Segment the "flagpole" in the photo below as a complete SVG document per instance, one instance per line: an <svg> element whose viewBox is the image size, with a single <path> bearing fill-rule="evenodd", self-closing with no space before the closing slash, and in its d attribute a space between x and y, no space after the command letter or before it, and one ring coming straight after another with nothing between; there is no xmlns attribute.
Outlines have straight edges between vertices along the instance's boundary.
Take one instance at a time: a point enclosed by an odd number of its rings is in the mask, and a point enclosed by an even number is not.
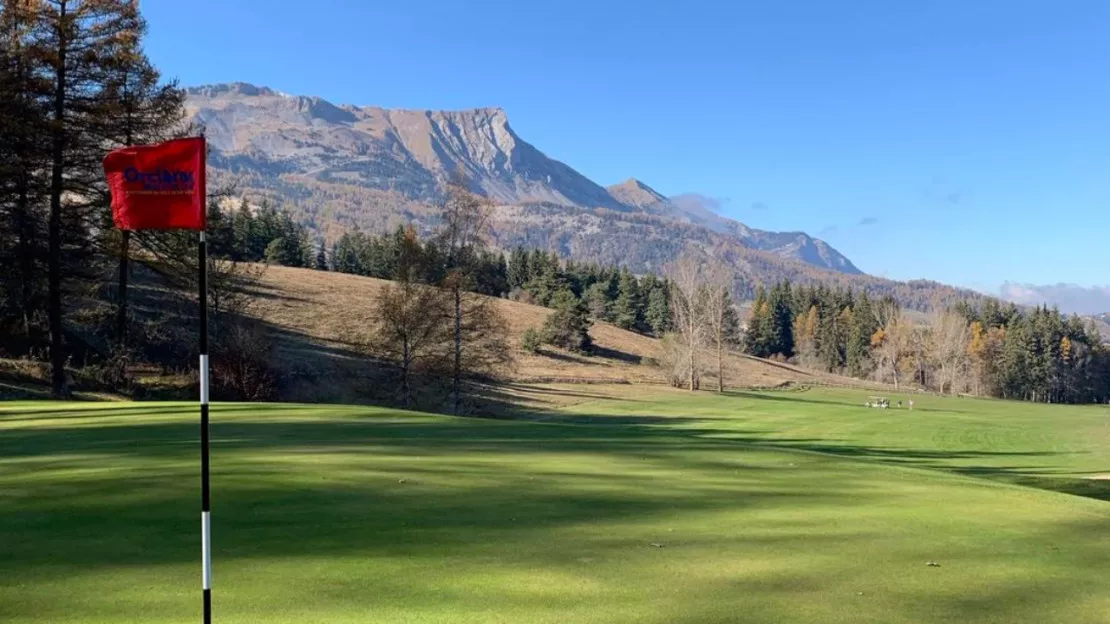
<svg viewBox="0 0 1110 624"><path fill-rule="evenodd" d="M207 284L207 251L206 230L201 230L199 236L198 254L199 268L200 343L199 354L200 410L201 420L201 474L202 496L202 584L203 624L211 624L211 540L210 517L210 460L208 327Z"/></svg>

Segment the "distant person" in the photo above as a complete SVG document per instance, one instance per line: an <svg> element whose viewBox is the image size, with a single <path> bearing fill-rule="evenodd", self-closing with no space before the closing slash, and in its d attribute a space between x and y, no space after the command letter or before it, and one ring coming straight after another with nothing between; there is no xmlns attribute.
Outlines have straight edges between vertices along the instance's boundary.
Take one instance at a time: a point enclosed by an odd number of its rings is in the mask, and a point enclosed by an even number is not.
<svg viewBox="0 0 1110 624"><path fill-rule="evenodd" d="M911 398L908 402L908 409L912 411L914 404L913 400Z"/></svg>
<svg viewBox="0 0 1110 624"><path fill-rule="evenodd" d="M897 402L897 406L900 410L902 406L902 401L900 400L898 401Z"/></svg>

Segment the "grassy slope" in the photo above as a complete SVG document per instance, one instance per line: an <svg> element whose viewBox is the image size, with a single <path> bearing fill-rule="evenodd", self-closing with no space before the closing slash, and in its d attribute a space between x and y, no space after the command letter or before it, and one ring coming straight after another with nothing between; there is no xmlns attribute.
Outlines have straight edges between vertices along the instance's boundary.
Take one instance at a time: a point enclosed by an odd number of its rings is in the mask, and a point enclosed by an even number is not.
<svg viewBox="0 0 1110 624"><path fill-rule="evenodd" d="M374 294L387 282L358 276L273 266L266 269L253 291L256 296L250 313L268 322L283 337L279 343L286 360L308 370L318 371L358 361L358 343L366 337ZM542 307L499 299L495 302L507 324L507 332L517 360L506 375L516 381L607 381L664 383L661 370L640 363L643 358L659 357L658 340L602 323L596 324L590 331L600 354L588 357L549 349L546 355L528 355L520 350L520 336L527 327L541 327L549 311ZM772 387L789 381L802 383L847 382L844 378L807 372L793 367L774 364L738 355L729 355L725 377L732 383L748 387Z"/></svg>
<svg viewBox="0 0 1110 624"><path fill-rule="evenodd" d="M961 460L956 450L991 448L993 461L1025 462L1028 450L1063 449L1052 464L1082 472L1107 467L1093 432L1099 413L1042 406L1044 420L1027 434L1003 425L996 436L982 425L998 415L976 402L967 411L917 412L940 432L967 429L969 436L931 435L926 424L899 432L886 428L908 415L851 411L852 397L832 392L719 397L660 392L619 402L602 398L570 407L567 419L595 426L454 419L370 408L281 405L222 405L215 408L215 590L220 622L868 622L1103 622L1110 609L1110 591L1098 572L1110 558L1110 503L937 472L795 451L817 443L894 450L907 446ZM190 405L11 403L0 408L0 620L8 623L195 622L199 592L195 407Z"/></svg>

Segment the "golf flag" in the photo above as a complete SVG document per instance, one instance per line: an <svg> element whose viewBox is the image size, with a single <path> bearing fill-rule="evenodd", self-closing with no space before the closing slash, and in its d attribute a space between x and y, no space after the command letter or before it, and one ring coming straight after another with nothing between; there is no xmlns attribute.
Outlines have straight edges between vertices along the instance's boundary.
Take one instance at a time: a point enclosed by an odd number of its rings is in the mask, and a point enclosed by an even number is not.
<svg viewBox="0 0 1110 624"><path fill-rule="evenodd" d="M112 198L111 207L115 224L119 229L132 231L180 229L204 231L206 225L205 212L206 187L205 168L206 151L204 137L178 139L154 145L126 147L112 151L102 160Z"/></svg>
<svg viewBox="0 0 1110 624"><path fill-rule="evenodd" d="M200 319L199 344L200 452L201 493L202 623L212 623L212 593L211 526L208 333L206 211L206 145L204 137L180 139L154 145L126 147L112 151L102 161L112 198L111 205L115 225L124 232L124 241L129 231L182 229L199 231L198 258L198 276Z"/></svg>

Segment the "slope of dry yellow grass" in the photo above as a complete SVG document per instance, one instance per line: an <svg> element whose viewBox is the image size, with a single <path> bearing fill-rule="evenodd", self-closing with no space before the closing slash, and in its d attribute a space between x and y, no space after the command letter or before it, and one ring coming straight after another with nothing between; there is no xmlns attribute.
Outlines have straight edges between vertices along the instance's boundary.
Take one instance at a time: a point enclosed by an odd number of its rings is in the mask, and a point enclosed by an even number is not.
<svg viewBox="0 0 1110 624"><path fill-rule="evenodd" d="M304 399L333 397L331 389L321 388L320 379L358 371L370 354L363 347L372 325L372 306L375 295L386 281L345 274L271 266L250 289L254 299L248 313L265 322L276 336L279 354L294 367L314 372L311 388L303 388L295 394ZM537 355L525 353L521 348L521 334L529 327L540 328L549 312L547 308L497 298L495 303L504 319L515 361L499 375L507 381L550 383L666 383L666 373L651 362L660 355L660 344L657 339L620 329L607 323L596 323L590 330L596 352L587 356L550 348ZM842 383L848 380L731 353L726 357L726 384L735 387L769 387L789 383ZM702 383L715 388L716 382L714 375Z"/></svg>

